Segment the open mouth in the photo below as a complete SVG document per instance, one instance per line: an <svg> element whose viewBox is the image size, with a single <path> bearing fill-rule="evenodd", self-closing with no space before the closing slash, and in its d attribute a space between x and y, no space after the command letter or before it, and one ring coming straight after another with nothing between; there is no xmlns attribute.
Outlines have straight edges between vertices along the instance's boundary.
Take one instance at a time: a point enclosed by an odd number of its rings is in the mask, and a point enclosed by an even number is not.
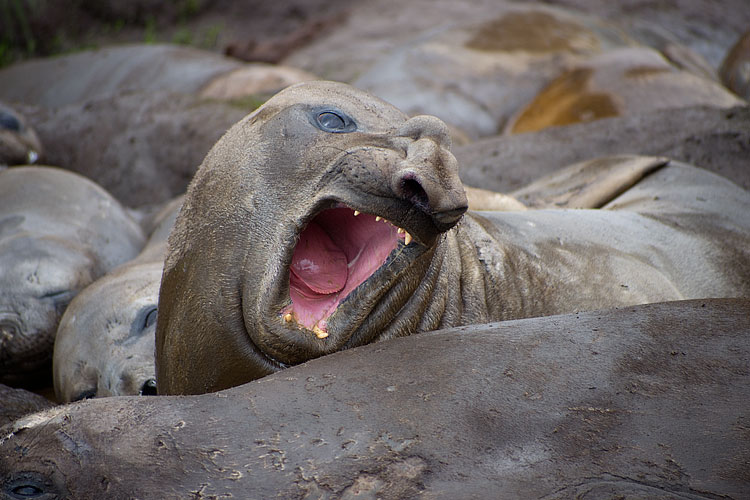
<svg viewBox="0 0 750 500"><path fill-rule="evenodd" d="M412 239L410 234L378 216L358 212L340 203L337 207L322 211L310 221L300 235L292 257L289 276L289 292L292 303L281 311L285 321L290 322L294 319L297 323L314 332L319 339L327 337L327 320L346 297L385 263L391 253L401 243L408 245Z"/></svg>

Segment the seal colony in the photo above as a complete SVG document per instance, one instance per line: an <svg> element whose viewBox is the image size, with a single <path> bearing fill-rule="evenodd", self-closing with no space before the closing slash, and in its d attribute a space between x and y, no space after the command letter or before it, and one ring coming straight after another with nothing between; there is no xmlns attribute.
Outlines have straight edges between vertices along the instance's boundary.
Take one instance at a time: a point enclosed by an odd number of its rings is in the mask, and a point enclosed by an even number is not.
<svg viewBox="0 0 750 500"><path fill-rule="evenodd" d="M743 296L750 293L750 193L709 172L675 162L667 164L597 210L547 210L469 213L455 158L451 155L449 129L435 116L410 117L380 99L345 84L318 81L291 86L231 128L210 151L190 185L171 237L161 285L156 336L156 370L160 394L206 392L234 386L322 355L376 341L452 326L683 298Z"/></svg>

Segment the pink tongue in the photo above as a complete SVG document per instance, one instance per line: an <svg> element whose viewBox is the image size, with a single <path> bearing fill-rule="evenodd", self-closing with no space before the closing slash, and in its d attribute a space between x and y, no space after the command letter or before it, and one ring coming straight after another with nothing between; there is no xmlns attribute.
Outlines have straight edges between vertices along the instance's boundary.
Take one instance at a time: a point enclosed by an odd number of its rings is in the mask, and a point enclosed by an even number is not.
<svg viewBox="0 0 750 500"><path fill-rule="evenodd" d="M311 222L301 234L292 259L291 272L315 292L323 294L330 294L340 291L346 283L348 275L348 271L346 255L330 238L317 223Z"/></svg>

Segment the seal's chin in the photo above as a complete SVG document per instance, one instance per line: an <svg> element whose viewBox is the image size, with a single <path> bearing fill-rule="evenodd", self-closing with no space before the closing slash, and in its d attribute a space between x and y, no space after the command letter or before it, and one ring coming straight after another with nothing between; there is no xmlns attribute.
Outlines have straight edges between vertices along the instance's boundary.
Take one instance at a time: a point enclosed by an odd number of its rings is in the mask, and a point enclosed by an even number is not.
<svg viewBox="0 0 750 500"><path fill-rule="evenodd" d="M389 256L400 244L408 245L412 239L410 234L376 215L360 213L342 204L322 211L311 220L300 234L292 256L289 272L289 292L291 304L280 311L286 322L296 321L300 325L312 331L321 339L327 336L327 320L346 297L386 262Z"/></svg>

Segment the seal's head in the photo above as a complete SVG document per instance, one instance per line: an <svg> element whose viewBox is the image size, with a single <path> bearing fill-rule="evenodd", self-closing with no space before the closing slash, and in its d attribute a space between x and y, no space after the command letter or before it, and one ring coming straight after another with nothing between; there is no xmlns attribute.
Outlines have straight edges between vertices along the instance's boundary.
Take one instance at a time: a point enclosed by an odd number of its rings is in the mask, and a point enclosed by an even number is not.
<svg viewBox="0 0 750 500"><path fill-rule="evenodd" d="M455 225L468 207L451 148L447 126L436 117L418 116L411 119L392 106L367 93L344 84L317 81L300 84L284 90L228 131L209 153L188 189L186 200L171 237L161 288L157 329L157 377L160 393L204 392L235 385L327 353L384 338L414 333L413 322L397 321L396 312L405 305L428 266L439 235Z"/></svg>
<svg viewBox="0 0 750 500"><path fill-rule="evenodd" d="M54 334L61 316L71 299L87 284L92 281L93 259L83 249L71 242L54 236L39 237L23 231L6 238L3 229L13 225L14 217L0 220L0 378L4 383L19 384L47 377L54 339Z"/></svg>
<svg viewBox="0 0 750 500"><path fill-rule="evenodd" d="M42 150L40 141L36 133L21 115L8 106L0 102L0 166L32 164L38 160Z"/></svg>

